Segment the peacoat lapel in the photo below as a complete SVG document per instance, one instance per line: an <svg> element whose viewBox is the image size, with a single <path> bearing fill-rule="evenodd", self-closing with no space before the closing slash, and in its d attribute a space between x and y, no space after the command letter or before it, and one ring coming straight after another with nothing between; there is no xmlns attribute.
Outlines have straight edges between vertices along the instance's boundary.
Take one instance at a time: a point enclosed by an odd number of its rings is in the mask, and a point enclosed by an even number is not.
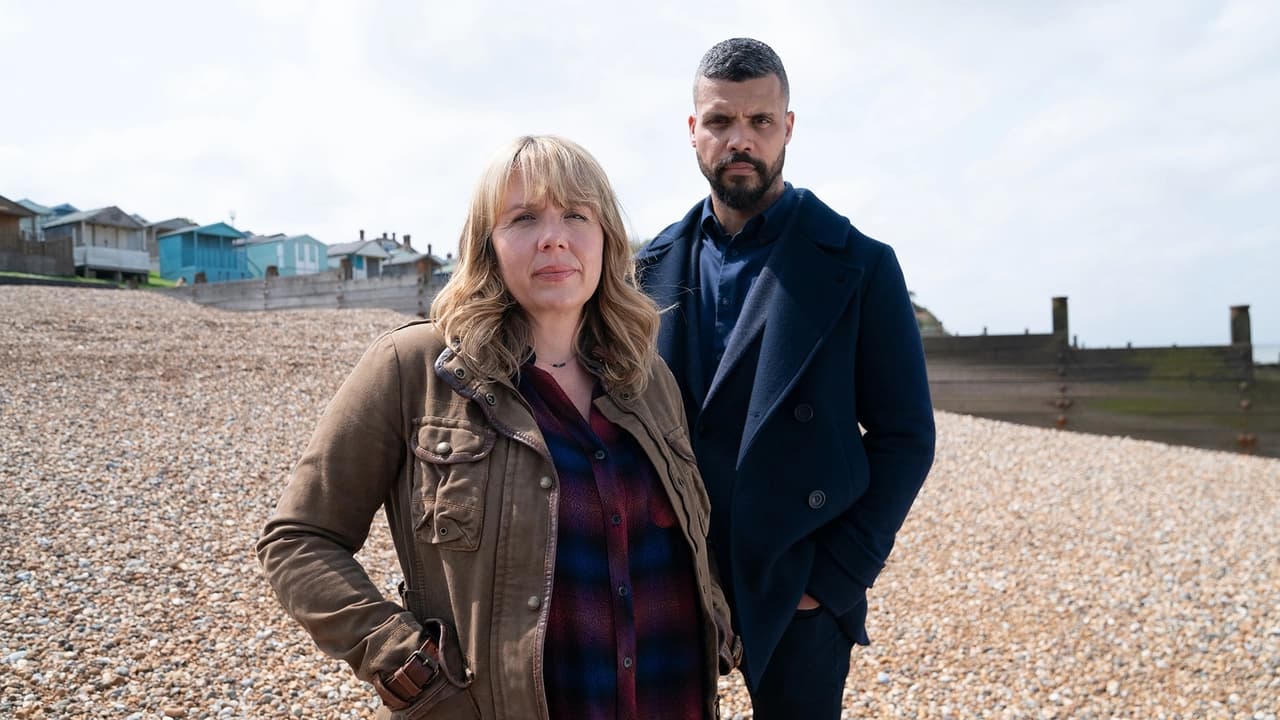
<svg viewBox="0 0 1280 720"><path fill-rule="evenodd" d="M710 386L704 408L709 407L724 390L724 382L758 336L761 342L738 459L741 463L765 420L773 414L847 306L858 286L862 270L837 252L846 245L850 224L803 189L800 202L744 303L739 320L730 336L725 355Z"/></svg>

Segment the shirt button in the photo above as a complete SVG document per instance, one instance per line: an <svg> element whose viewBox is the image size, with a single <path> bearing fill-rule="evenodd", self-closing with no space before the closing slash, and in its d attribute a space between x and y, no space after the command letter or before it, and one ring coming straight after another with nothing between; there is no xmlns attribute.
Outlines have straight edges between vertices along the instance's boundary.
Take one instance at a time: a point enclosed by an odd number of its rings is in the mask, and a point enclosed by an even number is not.
<svg viewBox="0 0 1280 720"><path fill-rule="evenodd" d="M540 488L548 490L551 489L553 485L552 479L548 476L543 476L539 481Z"/></svg>
<svg viewBox="0 0 1280 720"><path fill-rule="evenodd" d="M541 598L537 596L530 596L527 601L527 605L530 610L538 610L541 605Z"/></svg>
<svg viewBox="0 0 1280 720"><path fill-rule="evenodd" d="M618 593L620 597L626 597L629 593L627 586L621 584L618 588Z"/></svg>
<svg viewBox="0 0 1280 720"><path fill-rule="evenodd" d="M616 513L611 516L611 521L614 526L620 526L622 519L620 515Z"/></svg>
<svg viewBox="0 0 1280 720"><path fill-rule="evenodd" d="M633 664L632 658L628 656L623 658L623 667L627 669L631 668Z"/></svg>
<svg viewBox="0 0 1280 720"><path fill-rule="evenodd" d="M722 297L720 300L720 305L722 306L726 306L726 308L729 304L729 298L727 297Z"/></svg>
<svg viewBox="0 0 1280 720"><path fill-rule="evenodd" d="M735 249L734 250L730 250L728 254L730 258L735 258L739 256L739 251Z"/></svg>
<svg viewBox="0 0 1280 720"><path fill-rule="evenodd" d="M600 460L604 460L607 456L606 450L601 449L597 449L594 454L595 459Z"/></svg>

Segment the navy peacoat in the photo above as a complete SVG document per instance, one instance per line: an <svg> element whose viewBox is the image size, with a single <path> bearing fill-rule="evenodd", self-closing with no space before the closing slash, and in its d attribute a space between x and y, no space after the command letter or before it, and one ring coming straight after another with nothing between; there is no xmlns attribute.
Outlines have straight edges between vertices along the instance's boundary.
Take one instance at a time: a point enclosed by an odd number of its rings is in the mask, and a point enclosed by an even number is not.
<svg viewBox="0 0 1280 720"><path fill-rule="evenodd" d="M866 592L885 565L897 534L933 461L935 431L922 347L913 307L897 259L889 246L867 237L805 189L801 195L767 262L748 295L717 372L711 380L702 377L698 321L697 253L702 202L656 237L637 257L639 282L664 311L657 347L681 385L693 446L712 504L710 538L744 646L744 675L754 688L805 591L829 609L854 641L865 645Z"/></svg>

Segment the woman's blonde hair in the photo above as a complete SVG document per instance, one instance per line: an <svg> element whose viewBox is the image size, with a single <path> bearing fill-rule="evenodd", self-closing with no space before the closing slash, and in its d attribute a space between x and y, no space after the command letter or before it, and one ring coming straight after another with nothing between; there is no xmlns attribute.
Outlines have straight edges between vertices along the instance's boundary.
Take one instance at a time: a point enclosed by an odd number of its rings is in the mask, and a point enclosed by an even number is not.
<svg viewBox="0 0 1280 720"><path fill-rule="evenodd" d="M459 261L455 272L433 301L430 315L449 343L481 376L491 381L514 377L531 355L533 340L529 320L502 281L491 237L511 178L520 177L530 202L550 201L560 207L590 207L603 229L602 271L598 287L585 306L576 341L576 352L581 362L597 370L608 388L637 393L644 388L654 361L659 317L655 304L636 287L634 261L616 196L601 165L579 144L554 136L526 136L516 139L490 162L477 183L459 243Z"/></svg>

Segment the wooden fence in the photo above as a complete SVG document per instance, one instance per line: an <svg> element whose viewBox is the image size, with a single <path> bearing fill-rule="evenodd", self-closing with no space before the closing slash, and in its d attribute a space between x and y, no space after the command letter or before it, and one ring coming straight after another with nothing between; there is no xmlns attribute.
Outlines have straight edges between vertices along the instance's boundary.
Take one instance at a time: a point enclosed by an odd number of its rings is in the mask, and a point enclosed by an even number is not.
<svg viewBox="0 0 1280 720"><path fill-rule="evenodd" d="M1132 437L1219 450L1244 451L1280 458L1280 365L1254 364L1252 343L1247 336L1247 308L1233 308L1233 344L1223 346L1103 349L1081 349L1070 344L1066 330L1065 299L1061 299L1061 320L1056 333L995 336L949 336L925 338L925 350L935 408L1037 426ZM1236 322L1243 311L1245 336Z"/></svg>
<svg viewBox="0 0 1280 720"><path fill-rule="evenodd" d="M70 238L53 239L40 242L26 238L19 231L7 228L0 228L0 269L9 271L45 275L68 276L74 275L75 271L73 256L72 242Z"/></svg>
<svg viewBox="0 0 1280 720"><path fill-rule="evenodd" d="M1167 443L1280 457L1280 365L1257 365L1253 362L1247 308L1232 308L1232 344L1212 347L1107 349L1081 349L1068 342L1066 298L1053 299L1053 333L1041 334L925 337L924 344L934 405L938 409L1036 426L1111 435L1124 435ZM323 274L188 286L164 291L203 304L230 310L269 310L303 308L385 308L424 317L441 283L428 274L346 281L339 270Z"/></svg>
<svg viewBox="0 0 1280 720"><path fill-rule="evenodd" d="M166 294L227 310L281 310L311 308L346 309L363 308L367 309L382 308L425 317L431 302L442 283L427 273L355 280L343 278L340 270L330 272L293 276L270 276L263 279L214 283L200 283L162 290Z"/></svg>

